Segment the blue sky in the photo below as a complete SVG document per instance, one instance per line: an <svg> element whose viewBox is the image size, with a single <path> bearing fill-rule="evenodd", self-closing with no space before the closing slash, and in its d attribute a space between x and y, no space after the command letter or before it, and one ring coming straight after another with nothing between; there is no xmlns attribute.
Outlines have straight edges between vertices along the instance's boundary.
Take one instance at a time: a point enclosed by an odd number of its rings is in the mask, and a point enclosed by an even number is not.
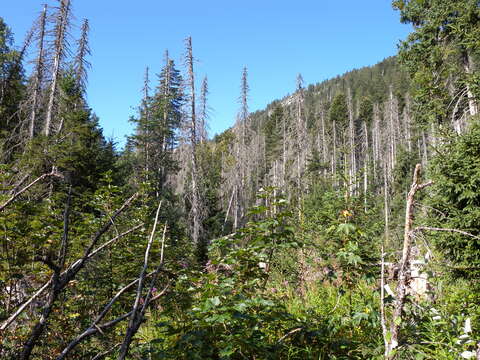
<svg viewBox="0 0 480 360"><path fill-rule="evenodd" d="M88 103L99 117L106 136L113 137L122 146L126 134L133 132L127 118L134 114L140 99L144 70L147 65L154 74L160 71L165 48L180 66L183 52L183 39L192 35L198 84L205 74L209 79L211 116L210 121L211 135L218 133L232 125L239 107L238 100L242 67L247 66L249 70L250 110L254 111L265 107L268 103L294 91L296 74L302 74L306 84L316 83L362 66L372 65L384 58L395 54L399 40L404 39L410 31L410 27L399 23L399 15L392 9L390 0L299 0L295 1L275 0L238 1L218 0L185 0L181 2L150 0L72 0L77 26L83 18L89 18L91 29L90 40L92 51L88 90ZM56 0L32 0L4 1L0 8L0 15L13 30L17 44L21 43L27 30L45 2L55 6ZM71 35L78 33L74 28Z"/></svg>

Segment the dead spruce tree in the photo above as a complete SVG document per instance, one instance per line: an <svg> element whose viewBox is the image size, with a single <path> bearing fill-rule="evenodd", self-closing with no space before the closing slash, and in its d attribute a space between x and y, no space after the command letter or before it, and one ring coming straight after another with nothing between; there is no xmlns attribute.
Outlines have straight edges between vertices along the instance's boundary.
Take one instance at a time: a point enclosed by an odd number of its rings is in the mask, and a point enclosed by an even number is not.
<svg viewBox="0 0 480 360"><path fill-rule="evenodd" d="M248 107L248 94L249 90L248 81L248 70L246 66L242 69L241 84L241 91L239 99L240 109L237 115L237 120L234 128L235 138L233 149L233 155L235 159L235 164L231 169L229 176L231 187L231 197L227 213L227 217L231 208L233 220L233 230L235 231L241 224L244 214L246 202L246 187L248 175L248 164L247 145L248 123L249 110Z"/></svg>
<svg viewBox="0 0 480 360"><path fill-rule="evenodd" d="M297 162L296 177L297 189L299 196L299 200L301 200L304 188L302 181L306 158L305 153L306 149L305 149L307 137L307 131L305 122L304 105L305 98L304 89L304 83L302 75L298 73L296 80L296 92L295 111L296 127L295 131L296 139L296 164Z"/></svg>
<svg viewBox="0 0 480 360"><path fill-rule="evenodd" d="M396 287L395 296L391 321L387 322L384 310L382 310L382 327L385 346L385 358L390 359L394 357L395 351L399 344L399 338L402 320L407 294L408 287L411 279L410 273L411 255L414 227L413 229L414 215L415 195L421 190L432 184L432 180L421 184L420 179L421 165L417 164L414 171L413 181L407 196L406 203L405 222L402 255L399 265L398 283ZM384 279L383 268L383 260L382 263L382 284ZM381 300L381 307L384 309L383 297ZM382 251L382 260L383 258L383 249Z"/></svg>
<svg viewBox="0 0 480 360"><path fill-rule="evenodd" d="M86 59L87 56L91 55L91 51L89 45L88 37L90 29L88 19L84 19L81 28L81 33L80 37L77 42L77 51L74 59L74 63L75 79L78 86L83 96L85 94L87 82L87 73L91 65Z"/></svg>
<svg viewBox="0 0 480 360"><path fill-rule="evenodd" d="M187 77L186 84L189 90L188 112L189 124L188 126L190 147L191 183L191 206L190 213L192 221L192 227L191 231L192 239L199 252L199 258L204 260L206 248L204 242L201 238L202 229L203 211L202 201L200 193L200 174L199 170L197 149L198 139L197 129L198 129L196 113L195 82L194 65L194 61L192 43L192 38L188 37L185 41L186 50L185 59L185 63L187 70Z"/></svg>
<svg viewBox="0 0 480 360"><path fill-rule="evenodd" d="M199 107L199 114L198 129L197 131L199 139L200 145L206 142L208 138L208 131L207 127L208 127L207 123L209 114L208 113L208 96L209 92L208 87L208 79L206 75L202 82L200 95L199 102L200 102Z"/></svg>
<svg viewBox="0 0 480 360"><path fill-rule="evenodd" d="M29 138L32 139L35 134L36 121L37 119L42 89L42 84L44 79L45 63L45 41L46 27L47 9L47 5L44 5L44 8L38 20L38 48L37 57L35 61L35 69L34 69L32 85L33 90L32 95L29 128Z"/></svg>
<svg viewBox="0 0 480 360"><path fill-rule="evenodd" d="M53 49L54 55L52 64L50 85L49 87L48 102L44 127L44 135L49 136L51 131L57 93L58 87L58 83L60 79L62 63L69 51L68 42L68 32L70 24L70 18L71 4L70 0L60 0L60 5L55 16Z"/></svg>

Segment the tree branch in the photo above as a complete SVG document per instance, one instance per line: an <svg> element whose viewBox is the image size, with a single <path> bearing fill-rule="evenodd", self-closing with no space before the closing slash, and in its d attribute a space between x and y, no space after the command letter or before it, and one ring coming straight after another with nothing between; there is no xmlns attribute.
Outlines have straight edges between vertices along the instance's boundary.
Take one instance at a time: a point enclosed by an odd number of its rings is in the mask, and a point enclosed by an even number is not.
<svg viewBox="0 0 480 360"><path fill-rule="evenodd" d="M89 246L85 251L84 255L76 265L69 267L61 276L60 271L55 271L52 276L51 285L51 290L46 304L43 308L42 315L29 334L27 340L24 344L21 352L19 355L19 359L24 360L28 360L30 357L33 350L46 327L54 305L59 295L69 283L84 266L89 257L94 247L103 234L107 232L112 224L112 221L126 209L136 197L138 194L134 194L115 212L110 221L107 221L94 235Z"/></svg>
<svg viewBox="0 0 480 360"><path fill-rule="evenodd" d="M53 170L52 171L52 172L44 174L39 177L14 194L7 200L4 204L0 205L0 212L2 211L9 205L17 198L22 194L28 190L33 186L44 179L48 177L56 177L63 178L63 176L59 173Z"/></svg>
<svg viewBox="0 0 480 360"><path fill-rule="evenodd" d="M421 226L413 229L412 232L413 233L421 231L435 231L452 232L461 234L470 237L480 240L480 237L464 231L458 229L446 228L441 228L433 227Z"/></svg>
<svg viewBox="0 0 480 360"><path fill-rule="evenodd" d="M19 307L19 309L6 320L4 322L0 327L0 331L4 330L23 312L30 303L38 297L49 287L51 283L51 279L46 283L36 292L24 303ZM87 260L91 258L106 247L114 242L120 238L125 236L143 226L143 223L136 226L113 238L95 250L91 252ZM69 269L73 267L78 265L81 260L80 258L73 263L69 266L69 268L61 273L60 276L64 276Z"/></svg>
<svg viewBox="0 0 480 360"><path fill-rule="evenodd" d="M150 237L147 244L144 257L144 262L139 278L136 297L131 314L128 326L126 332L124 340L121 346L120 353L118 357L119 360L123 360L128 353L130 344L132 340L134 335L138 329L143 318L143 310L145 307L142 308L142 311L138 312L139 306L144 284L145 276L147 270L150 251L156 229L160 212L162 201L160 201L157 210L154 223Z"/></svg>

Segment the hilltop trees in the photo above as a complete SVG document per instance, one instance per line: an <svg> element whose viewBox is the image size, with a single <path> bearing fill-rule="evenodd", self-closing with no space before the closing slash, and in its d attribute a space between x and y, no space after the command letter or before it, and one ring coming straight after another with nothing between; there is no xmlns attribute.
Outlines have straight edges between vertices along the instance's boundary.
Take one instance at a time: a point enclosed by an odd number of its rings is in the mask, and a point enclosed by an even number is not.
<svg viewBox="0 0 480 360"><path fill-rule="evenodd" d="M401 45L400 52L400 57L412 76L415 85L414 92L418 118L431 123L450 123L458 133L465 130L467 115L473 116L478 113L478 77L475 72L480 51L478 45L480 13L478 2L474 0L460 1L452 1L433 0L427 1L399 0L393 2L394 7L400 10L401 21L415 25L414 30Z"/></svg>

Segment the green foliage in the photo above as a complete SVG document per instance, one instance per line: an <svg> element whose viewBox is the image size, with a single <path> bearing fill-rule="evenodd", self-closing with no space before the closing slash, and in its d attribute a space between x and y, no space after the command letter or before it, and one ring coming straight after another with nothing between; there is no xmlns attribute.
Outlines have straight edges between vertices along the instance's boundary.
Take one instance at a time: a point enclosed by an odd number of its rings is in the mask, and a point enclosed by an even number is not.
<svg viewBox="0 0 480 360"><path fill-rule="evenodd" d="M393 6L400 11L401 21L415 25L414 31L408 36L407 40L401 43L399 55L402 63L406 66L413 80L413 91L415 110L417 119L426 122L440 123L445 122L452 117L463 116L456 113L457 109L450 105L451 100L458 97L457 104L466 97L466 87L471 91L477 100L479 96L474 70L475 64L480 49L478 45L480 16L480 11L477 0L458 1L452 0L428 0L424 1L410 0L393 1Z"/></svg>
<svg viewBox="0 0 480 360"><path fill-rule="evenodd" d="M159 194L166 195L168 189L165 185L167 178L178 170L178 165L173 155L173 149L177 146L178 134L182 119L182 106L185 102L183 91L182 78L173 61L167 58L167 62L160 73L158 85L153 95L148 95L148 78L144 89L145 95L138 110L138 116L130 119L136 126L135 133L129 140L129 145L136 150L132 153L125 153L130 156L131 165L140 182L147 181L152 184L152 190L158 198Z"/></svg>
<svg viewBox="0 0 480 360"><path fill-rule="evenodd" d="M289 224L290 213L280 208L285 206L285 201L272 199L270 191L262 195L263 200L274 200L268 208L262 205L255 207L250 214L255 217L266 215L263 219L250 222L234 236L218 239L210 246L210 260L207 266L207 272L185 269L176 284L174 297L177 301L166 300L164 313L159 316L166 321L157 325L162 329L162 338L153 341L154 346L148 349L160 358L191 359L212 359L216 358L229 359L257 356L267 359L274 359L283 347L282 343L276 343L280 335L288 330L288 326L297 321L286 313L281 304L275 302L264 291L275 252L295 246ZM273 207L277 208L278 212L274 212Z"/></svg>
<svg viewBox="0 0 480 360"><path fill-rule="evenodd" d="M378 212L373 209L365 211L364 199L357 197L350 197L328 185L317 184L304 200L305 222L304 229L306 237L311 245L315 247L324 264L337 272L336 276L343 276L346 284L350 284L359 275L370 276L372 269L370 264L378 259L379 249L379 244L374 241L381 232L382 221L374 215Z"/></svg>
<svg viewBox="0 0 480 360"><path fill-rule="evenodd" d="M10 161L18 149L14 150L11 148L19 141L20 131L18 124L20 118L18 111L18 105L21 101L24 94L24 78L22 60L18 51L14 50L12 33L10 29L0 16L0 120L0 153L2 162Z"/></svg>
<svg viewBox="0 0 480 360"><path fill-rule="evenodd" d="M452 138L444 146L436 157L431 162L431 177L434 182L431 199L428 204L435 209L431 214L432 224L439 227L456 229L466 231L476 236L480 236L480 229L478 220L480 216L480 126L477 122L471 127L470 131L461 136ZM480 273L480 240L460 234L437 232L432 238L438 250L454 265L453 270L453 275L477 279Z"/></svg>
<svg viewBox="0 0 480 360"><path fill-rule="evenodd" d="M330 107L329 112L329 118L331 122L336 124L340 129L345 129L348 125L348 111L346 99L345 95L342 93L338 93L334 98Z"/></svg>
<svg viewBox="0 0 480 360"><path fill-rule="evenodd" d="M360 119L365 122L366 122L368 126L372 121L373 117L373 104L370 98L371 97L363 97L361 100L360 104L359 115L359 119Z"/></svg>
<svg viewBox="0 0 480 360"><path fill-rule="evenodd" d="M287 127L288 129L287 118L284 113L283 107L279 104L276 104L273 108L271 114L267 118L263 125L263 132L265 136L265 145L266 153L265 155L269 163L276 159L281 154L282 150L282 141L284 141L283 136L283 128Z"/></svg>

